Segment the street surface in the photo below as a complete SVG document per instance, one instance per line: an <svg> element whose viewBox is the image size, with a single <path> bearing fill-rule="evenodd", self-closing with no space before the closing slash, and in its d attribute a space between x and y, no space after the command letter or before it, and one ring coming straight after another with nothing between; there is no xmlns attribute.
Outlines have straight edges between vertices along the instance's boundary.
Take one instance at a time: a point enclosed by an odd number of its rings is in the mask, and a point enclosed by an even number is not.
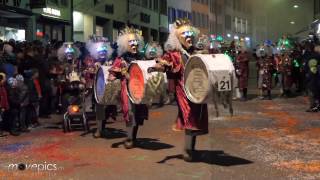
<svg viewBox="0 0 320 180"><path fill-rule="evenodd" d="M150 118L140 130L138 134L138 147L130 150L124 149L122 142L125 138L125 125L120 116L117 121L108 120L106 138L94 139L91 133L83 133L82 129L69 133L63 133L60 124L62 116L53 115L51 119L41 119L42 126L18 137L9 136L0 139L0 179L6 180L11 179L55 179L79 179L112 180L116 179L127 180L137 179L142 180L185 180L189 179L210 180L265 180L280 180L284 179L293 180L312 180L320 179L320 113L305 113L308 106L307 98L302 96L282 100L274 95L273 101L256 99L256 91L254 87L250 92L250 100L246 102L234 101L235 116L231 117L225 113L219 118L214 117L214 112L210 106L210 134L199 137L196 145L197 153L196 162L190 163L182 161L182 153L184 141L184 133L171 131L171 127L177 115L177 108L174 104L159 108L155 107L150 111ZM21 164L26 167L35 166L31 169L19 170L12 168L12 164ZM94 120L90 121L92 133L95 129Z"/></svg>

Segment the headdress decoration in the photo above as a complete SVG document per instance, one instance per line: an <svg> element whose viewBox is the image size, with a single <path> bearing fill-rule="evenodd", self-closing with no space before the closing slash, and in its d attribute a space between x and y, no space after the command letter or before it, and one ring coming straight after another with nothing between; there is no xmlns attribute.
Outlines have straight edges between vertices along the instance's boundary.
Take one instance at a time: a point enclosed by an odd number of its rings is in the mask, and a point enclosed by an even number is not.
<svg viewBox="0 0 320 180"><path fill-rule="evenodd" d="M184 34L189 37L190 35L194 36L196 40L198 36L200 31L197 28L193 27L189 19L185 18L181 18L176 20L173 26L170 30L170 33L167 41L164 46L164 47L166 51L181 50L183 49L181 44L176 34L178 30L182 27L187 27L191 30L188 32L184 32L188 34Z"/></svg>
<svg viewBox="0 0 320 180"><path fill-rule="evenodd" d="M73 42L65 42L58 50L58 58L61 62L62 61L68 60L66 58L66 54L71 53L69 54L73 54L74 58L77 59L80 55L80 50L76 47L74 46Z"/></svg>
<svg viewBox="0 0 320 180"><path fill-rule="evenodd" d="M108 60L111 56L113 52L113 50L108 39L108 38L100 36L92 35L90 37L89 35L89 40L87 41L86 46L87 50L89 51L91 56L95 59L99 59L99 52L106 52L106 57Z"/></svg>
<svg viewBox="0 0 320 180"><path fill-rule="evenodd" d="M138 51L141 52L144 46L143 38L142 35L142 31L139 30L131 27L126 26L123 30L122 29L119 33L117 41L118 49L117 48L119 57L120 56L126 52L128 51L128 36L130 35L134 35L136 39L131 43L134 43L139 46L137 47L139 48Z"/></svg>

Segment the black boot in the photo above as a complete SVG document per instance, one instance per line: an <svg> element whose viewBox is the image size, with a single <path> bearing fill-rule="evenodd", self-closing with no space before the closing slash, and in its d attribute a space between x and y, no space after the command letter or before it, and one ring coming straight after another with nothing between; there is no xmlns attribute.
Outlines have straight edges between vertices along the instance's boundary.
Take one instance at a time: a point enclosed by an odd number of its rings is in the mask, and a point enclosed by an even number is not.
<svg viewBox="0 0 320 180"><path fill-rule="evenodd" d="M128 127L128 132L127 130L128 136L125 142L124 141L124 146L126 149L130 149L135 147L136 138L138 130L139 127L137 126L130 126L132 127Z"/></svg>
<svg viewBox="0 0 320 180"><path fill-rule="evenodd" d="M271 100L272 99L271 94L271 90L268 90L268 100Z"/></svg>
<svg viewBox="0 0 320 180"><path fill-rule="evenodd" d="M194 160L194 152L195 148L196 136L191 136L193 135L186 134L185 137L185 145L183 157L184 161L189 162L195 161Z"/></svg>

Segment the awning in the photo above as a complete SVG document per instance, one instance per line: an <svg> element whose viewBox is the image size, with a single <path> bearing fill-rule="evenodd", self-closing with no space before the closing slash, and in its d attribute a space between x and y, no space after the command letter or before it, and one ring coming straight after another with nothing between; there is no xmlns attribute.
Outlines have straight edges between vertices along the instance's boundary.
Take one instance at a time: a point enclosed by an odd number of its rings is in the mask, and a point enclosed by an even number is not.
<svg viewBox="0 0 320 180"><path fill-rule="evenodd" d="M42 22L48 24L60 24L67 25L71 25L71 22L66 20L55 18L47 16L42 15L38 15L37 20L38 22Z"/></svg>
<svg viewBox="0 0 320 180"><path fill-rule="evenodd" d="M32 11L31 10L27 10L14 7L10 6L1 5L0 8L0 17L9 18L28 18L28 17L33 15Z"/></svg>

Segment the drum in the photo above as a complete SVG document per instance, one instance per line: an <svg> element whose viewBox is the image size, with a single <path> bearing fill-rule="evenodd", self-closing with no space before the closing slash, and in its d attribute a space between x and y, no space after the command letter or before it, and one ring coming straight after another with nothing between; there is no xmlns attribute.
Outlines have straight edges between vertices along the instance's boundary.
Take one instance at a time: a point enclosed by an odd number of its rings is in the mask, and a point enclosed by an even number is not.
<svg viewBox="0 0 320 180"><path fill-rule="evenodd" d="M187 97L190 101L194 103L199 104L209 103L212 98L213 93L216 91L221 92L232 91L235 86L235 81L234 83L235 75L235 69L231 60L227 55L221 54L210 55L206 54L198 54L190 57L188 61L185 66L184 79L184 89Z"/></svg>
<svg viewBox="0 0 320 180"><path fill-rule="evenodd" d="M129 73L130 77L128 81L128 94L131 101L135 104L148 104L156 98L154 97L156 97L165 93L167 82L166 74L165 73L157 72L148 73L147 70L149 67L153 67L156 63L155 60L139 60L132 62L129 67Z"/></svg>
<svg viewBox="0 0 320 180"><path fill-rule="evenodd" d="M112 81L113 82L108 81L109 72L108 70L112 67L110 66L101 66L98 70L95 77L94 86L94 95L97 103L103 105L116 105L120 103L121 84L119 79Z"/></svg>

